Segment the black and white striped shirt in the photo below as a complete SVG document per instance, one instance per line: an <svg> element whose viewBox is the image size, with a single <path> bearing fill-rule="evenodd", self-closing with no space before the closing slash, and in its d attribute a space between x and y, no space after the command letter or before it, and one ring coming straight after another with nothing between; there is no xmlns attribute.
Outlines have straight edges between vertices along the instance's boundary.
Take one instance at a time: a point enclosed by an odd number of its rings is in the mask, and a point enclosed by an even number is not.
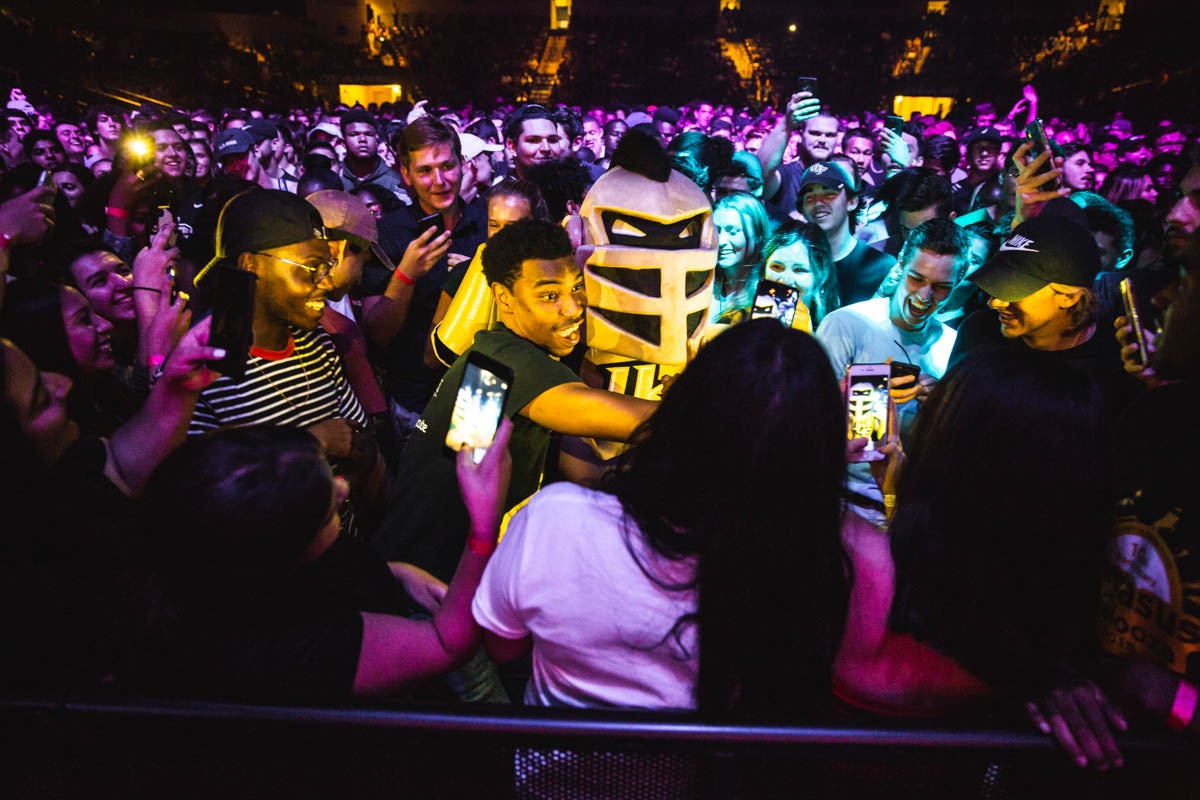
<svg viewBox="0 0 1200 800"><path fill-rule="evenodd" d="M240 380L222 376L200 394L189 430L189 435L197 435L216 428L261 425L284 425L304 427L332 418L344 418L361 425L366 423L366 415L344 374L340 360L328 335L319 326L311 332L292 327L288 347L281 351L263 351L253 347L244 376Z"/></svg>

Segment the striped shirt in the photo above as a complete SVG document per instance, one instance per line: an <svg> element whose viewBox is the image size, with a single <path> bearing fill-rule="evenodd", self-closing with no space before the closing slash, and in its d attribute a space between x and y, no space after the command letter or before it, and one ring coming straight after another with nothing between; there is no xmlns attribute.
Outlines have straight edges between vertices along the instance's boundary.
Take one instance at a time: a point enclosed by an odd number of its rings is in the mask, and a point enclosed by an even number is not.
<svg viewBox="0 0 1200 800"><path fill-rule="evenodd" d="M344 418L361 425L366 423L366 415L344 374L339 358L329 337L320 327L308 332L292 327L287 347L281 351L252 350L245 373L240 380L222 376L201 393L188 431L189 435L197 435L216 428L261 425L284 425L304 427L332 418Z"/></svg>

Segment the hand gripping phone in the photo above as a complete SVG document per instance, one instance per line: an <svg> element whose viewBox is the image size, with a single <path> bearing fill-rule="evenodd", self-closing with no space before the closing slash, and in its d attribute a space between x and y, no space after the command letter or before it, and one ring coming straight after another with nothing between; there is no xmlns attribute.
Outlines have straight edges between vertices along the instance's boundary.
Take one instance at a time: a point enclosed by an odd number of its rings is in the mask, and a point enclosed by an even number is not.
<svg viewBox="0 0 1200 800"><path fill-rule="evenodd" d="M212 320L208 345L224 349L227 353L223 359L209 363L212 368L224 375L235 378L242 378L246 369L250 346L253 340L253 322L257 277L255 273L227 266L214 267L211 278L213 282L212 297Z"/></svg>
<svg viewBox="0 0 1200 800"><path fill-rule="evenodd" d="M1041 118L1036 118L1026 126L1026 139L1033 143L1027 154L1030 159L1036 158L1048 150L1053 153L1053 149L1047 136ZM1061 176L1041 185L1039 191L1057 191L1061 185ZM1052 155L1040 172L1044 172L1055 168Z"/></svg>
<svg viewBox="0 0 1200 800"><path fill-rule="evenodd" d="M1148 361L1147 342L1145 332L1146 321L1143 320L1138 308L1138 304L1131 278L1127 276L1120 281L1119 286L1126 317L1133 330L1138 348L1135 358L1141 366L1146 366Z"/></svg>
<svg viewBox="0 0 1200 800"><path fill-rule="evenodd" d="M846 395L847 427L847 438L851 440L864 437L869 440L860 460L869 461L881 460L886 456L878 450L888 439L888 411L891 365L886 363L861 363L847 366Z"/></svg>
<svg viewBox="0 0 1200 800"><path fill-rule="evenodd" d="M465 365L456 394L444 446L445 453L453 459L463 447L471 447L473 463L479 464L493 440L512 384L513 374L511 368L491 358L472 350L465 355Z"/></svg>

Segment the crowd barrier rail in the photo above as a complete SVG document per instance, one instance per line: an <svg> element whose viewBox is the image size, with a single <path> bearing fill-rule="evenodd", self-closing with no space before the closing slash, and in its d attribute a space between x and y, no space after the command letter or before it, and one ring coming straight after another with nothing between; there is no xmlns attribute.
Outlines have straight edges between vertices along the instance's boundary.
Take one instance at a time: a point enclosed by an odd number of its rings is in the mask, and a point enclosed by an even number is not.
<svg viewBox="0 0 1200 800"><path fill-rule="evenodd" d="M816 726L712 723L690 714L478 706L431 707L258 705L179 699L74 696L0 698L0 798L348 798L547 798L608 800L674 798L962 798L966 800L1015 800L1019 798L1200 798L1194 746L1166 732L1127 734L1119 738L1126 765L1106 772L1075 767L1053 741L1032 729L881 723Z"/></svg>

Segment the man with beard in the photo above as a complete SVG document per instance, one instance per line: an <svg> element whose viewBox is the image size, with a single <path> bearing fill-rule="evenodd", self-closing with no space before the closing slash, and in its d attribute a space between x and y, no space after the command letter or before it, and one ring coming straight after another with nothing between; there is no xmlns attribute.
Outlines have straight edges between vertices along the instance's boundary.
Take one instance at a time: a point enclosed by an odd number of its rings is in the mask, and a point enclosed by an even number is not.
<svg viewBox="0 0 1200 800"><path fill-rule="evenodd" d="M513 376L502 413L514 421L509 447L513 459L505 510L520 503L539 489L553 433L627 442L635 429L656 408L658 403L588 386L560 359L570 354L582 340L586 299L583 276L564 228L544 220L514 221L492 235L483 253L483 267L496 304L498 320L491 330L478 332L472 346L458 358L440 382L401 455L390 512L374 536L373 545L388 561L403 560L424 568L445 582L453 575L457 554L466 542L470 520L457 485L454 460L443 452L459 385L471 352L478 352L511 368ZM507 698L485 659L481 657L461 670L460 699L504 702Z"/></svg>
<svg viewBox="0 0 1200 800"><path fill-rule="evenodd" d="M1178 287L1164 313L1161 335L1148 334L1149 367L1144 367L1127 318L1115 321L1126 369L1152 386L1121 419L1115 439L1122 501L1106 553L1108 571L1103 581L1097 620L1101 646L1113 656L1104 672L1104 685L1124 709L1195 739L1200 723L1195 714L1200 673L1200 647L1196 645L1200 622L1200 574L1195 554L1200 541L1193 513L1199 475L1194 455L1200 443L1197 427L1191 424L1200 392L1200 235L1195 230L1200 217L1193 184L1193 196L1179 199L1192 207L1174 214L1177 227L1172 231L1174 246L1183 250L1179 255Z"/></svg>
<svg viewBox="0 0 1200 800"><path fill-rule="evenodd" d="M504 128L506 147L513 169L512 174L521 179L528 179L527 169L535 164L558 161L569 148L569 143L566 139L553 112L538 104L527 104L515 110L505 121Z"/></svg>
<svg viewBox="0 0 1200 800"><path fill-rule="evenodd" d="M756 154L762 167L764 184L762 198L772 216L777 218L776 210L788 215L796 208L798 196L803 188L799 182L806 169L817 163L827 161L834 153L841 124L835 116L821 112L821 100L805 90L792 95L787 104L785 111L769 134L764 138ZM790 141L798 131L800 135L799 149L795 161L784 162L784 155Z"/></svg>

